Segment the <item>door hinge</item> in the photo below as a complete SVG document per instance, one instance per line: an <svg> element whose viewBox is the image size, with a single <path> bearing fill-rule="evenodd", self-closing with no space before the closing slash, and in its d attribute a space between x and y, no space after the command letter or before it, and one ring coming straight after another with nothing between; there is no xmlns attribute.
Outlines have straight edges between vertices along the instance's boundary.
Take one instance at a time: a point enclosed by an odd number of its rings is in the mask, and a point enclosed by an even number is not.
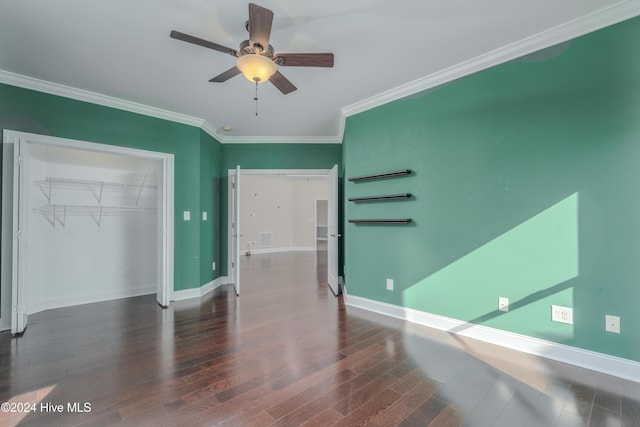
<svg viewBox="0 0 640 427"><path fill-rule="evenodd" d="M232 183L232 189L233 189L237 188L235 187L235 183Z"/></svg>
<svg viewBox="0 0 640 427"><path fill-rule="evenodd" d="M22 158L21 156L17 156L15 159L15 164L20 165L22 165Z"/></svg>
<svg viewBox="0 0 640 427"><path fill-rule="evenodd" d="M231 264L232 268L235 268L235 264L233 261Z"/></svg>
<svg viewBox="0 0 640 427"><path fill-rule="evenodd" d="M22 235L21 230L16 230L14 233L14 237L17 239L21 239L22 237Z"/></svg>

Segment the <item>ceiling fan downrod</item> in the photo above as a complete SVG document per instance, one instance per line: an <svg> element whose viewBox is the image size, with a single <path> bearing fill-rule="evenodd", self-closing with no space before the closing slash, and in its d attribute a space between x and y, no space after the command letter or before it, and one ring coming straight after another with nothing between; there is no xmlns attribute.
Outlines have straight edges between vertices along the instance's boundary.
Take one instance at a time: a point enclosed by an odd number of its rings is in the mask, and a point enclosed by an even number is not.
<svg viewBox="0 0 640 427"><path fill-rule="evenodd" d="M254 98L256 106L255 115L258 116L258 80L256 80L255 83L255 96Z"/></svg>

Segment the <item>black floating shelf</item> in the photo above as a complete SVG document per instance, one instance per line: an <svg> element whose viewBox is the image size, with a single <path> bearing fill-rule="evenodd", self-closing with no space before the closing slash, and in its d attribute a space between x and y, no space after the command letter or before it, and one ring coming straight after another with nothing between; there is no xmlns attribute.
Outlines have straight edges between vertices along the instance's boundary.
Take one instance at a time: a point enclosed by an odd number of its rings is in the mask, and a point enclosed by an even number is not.
<svg viewBox="0 0 640 427"><path fill-rule="evenodd" d="M354 197L347 199L351 202L360 202L379 201L394 200L403 199L407 199L411 197L411 193L404 193L400 194L396 194L376 196L362 197Z"/></svg>
<svg viewBox="0 0 640 427"><path fill-rule="evenodd" d="M412 171L408 169L404 169L406 170L402 170L384 173L368 175L348 178L348 180L354 182L358 182L370 180L389 178L409 175Z"/></svg>
<svg viewBox="0 0 640 427"><path fill-rule="evenodd" d="M347 221L355 224L408 224L413 220L404 218L406 219L351 219Z"/></svg>

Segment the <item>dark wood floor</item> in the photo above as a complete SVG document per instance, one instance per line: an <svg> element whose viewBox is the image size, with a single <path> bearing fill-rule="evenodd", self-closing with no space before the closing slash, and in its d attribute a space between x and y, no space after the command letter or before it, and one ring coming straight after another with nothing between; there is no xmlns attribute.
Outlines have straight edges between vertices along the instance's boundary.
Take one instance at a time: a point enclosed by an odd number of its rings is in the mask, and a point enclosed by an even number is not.
<svg viewBox="0 0 640 427"><path fill-rule="evenodd" d="M163 310L148 296L47 311L31 316L28 329L21 339L0 333L0 402L35 403L37 411L30 413L0 413L0 425L30 425L233 426L329 426L395 426L640 426L640 384L581 369L349 308L331 294L326 284L326 266L311 253L254 255L244 258L242 296L238 297L226 286L199 300L178 302ZM89 402L91 412L68 412L68 403L78 403L82 409ZM63 413L43 412L41 405L64 405Z"/></svg>

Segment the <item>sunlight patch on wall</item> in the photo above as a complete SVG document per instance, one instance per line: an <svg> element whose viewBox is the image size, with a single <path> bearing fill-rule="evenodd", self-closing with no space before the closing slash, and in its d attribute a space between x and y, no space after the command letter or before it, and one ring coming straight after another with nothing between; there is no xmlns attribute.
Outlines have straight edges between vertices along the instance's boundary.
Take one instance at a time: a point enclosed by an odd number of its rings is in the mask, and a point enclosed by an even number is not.
<svg viewBox="0 0 640 427"><path fill-rule="evenodd" d="M512 330L527 334L532 326L540 333L540 324L548 324L544 329L556 338L572 338L574 328L570 325L550 324L550 304L573 306L573 279L579 275L578 208L578 193L574 193L449 265L405 289L403 293L403 306L474 323ZM498 296L509 298L511 304L517 303L508 313L498 312L497 307Z"/></svg>

